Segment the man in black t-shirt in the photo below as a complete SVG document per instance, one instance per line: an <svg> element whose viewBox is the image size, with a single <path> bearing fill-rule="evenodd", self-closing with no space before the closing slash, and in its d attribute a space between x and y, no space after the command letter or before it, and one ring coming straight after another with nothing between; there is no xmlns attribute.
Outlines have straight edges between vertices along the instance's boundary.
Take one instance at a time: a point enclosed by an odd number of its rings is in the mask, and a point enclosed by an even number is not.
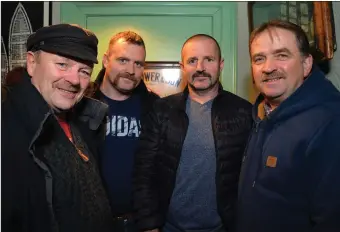
<svg viewBox="0 0 340 232"><path fill-rule="evenodd" d="M148 91L142 79L146 54L145 45L143 39L137 34L131 31L125 31L117 34L111 38L108 48L103 58L103 68L98 75L96 80L93 84L91 91L93 97L106 103L109 107L109 112L107 116L106 131L106 140L101 153L100 160L101 172L107 189L116 226L116 231L127 231L132 232L137 231L134 222L132 200L132 171L134 159L135 148L137 144L140 132L142 118L145 113L149 111L153 101L159 97Z"/></svg>

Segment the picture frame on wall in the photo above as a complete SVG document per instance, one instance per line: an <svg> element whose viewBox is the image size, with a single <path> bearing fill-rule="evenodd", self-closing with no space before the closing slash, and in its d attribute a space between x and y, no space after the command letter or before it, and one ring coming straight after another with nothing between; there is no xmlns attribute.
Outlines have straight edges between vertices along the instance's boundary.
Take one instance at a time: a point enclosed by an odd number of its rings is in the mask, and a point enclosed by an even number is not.
<svg viewBox="0 0 340 232"><path fill-rule="evenodd" d="M41 27L51 25L52 19L52 2L21 1L2 1L1 4L1 82L4 83L6 75L8 71L18 66L26 66L26 42L28 37L34 32Z"/></svg>
<svg viewBox="0 0 340 232"><path fill-rule="evenodd" d="M325 60L330 60L334 57L334 52L337 48L335 33L333 9L332 6L332 2L322 2L290 1L268 2L262 2L257 1L248 3L248 9L249 29L250 33L257 27L261 25L261 24L270 20L278 19L292 22L300 26L306 33L310 43L312 53L317 62Z"/></svg>
<svg viewBox="0 0 340 232"><path fill-rule="evenodd" d="M186 81L182 77L180 65L178 62L160 62L150 61L145 63L145 66L142 78L143 78L145 84L149 91L151 91L161 97L168 96L183 91L186 85Z"/></svg>

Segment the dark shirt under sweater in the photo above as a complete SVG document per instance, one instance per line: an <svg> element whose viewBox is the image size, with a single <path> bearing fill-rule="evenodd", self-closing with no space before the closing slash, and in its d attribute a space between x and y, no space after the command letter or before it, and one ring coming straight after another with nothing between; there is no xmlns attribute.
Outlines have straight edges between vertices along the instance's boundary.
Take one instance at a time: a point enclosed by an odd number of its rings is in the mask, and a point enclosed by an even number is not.
<svg viewBox="0 0 340 232"><path fill-rule="evenodd" d="M166 231L176 231L176 227L180 231L215 231L221 228L222 223L219 215L217 211L216 188L215 182L216 162L216 158L214 141L211 122L211 110L213 99L203 104L194 101L188 98L186 106L186 110L189 120L189 124L187 134L184 142L179 166L177 171L175 187L169 207L167 222L164 229Z"/></svg>
<svg viewBox="0 0 340 232"><path fill-rule="evenodd" d="M45 154L44 157L53 177L53 208L59 232L68 232L81 231L85 232L100 231L107 232L112 231L113 227L112 215L109 204L108 198L101 179L97 162L86 145L83 141L76 127L71 124L72 138L78 149L88 156L89 160L86 162L82 159L72 142L64 135L58 140L53 140L46 146L42 146L37 153ZM57 128L60 134L63 135L64 133L61 127Z"/></svg>
<svg viewBox="0 0 340 232"><path fill-rule="evenodd" d="M107 119L107 124L105 144L101 158L101 166L103 178L107 187L112 209L114 216L118 216L131 213L133 211L132 200L132 171L134 160L134 155L140 132L141 98L137 95L133 95L123 101L115 101L102 94L101 98L109 107L109 111Z"/></svg>

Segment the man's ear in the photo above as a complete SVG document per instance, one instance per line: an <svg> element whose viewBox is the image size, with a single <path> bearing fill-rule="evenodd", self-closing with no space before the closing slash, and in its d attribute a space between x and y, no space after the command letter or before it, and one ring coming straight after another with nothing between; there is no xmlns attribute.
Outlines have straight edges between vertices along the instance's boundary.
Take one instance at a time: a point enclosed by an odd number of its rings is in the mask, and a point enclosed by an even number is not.
<svg viewBox="0 0 340 232"><path fill-rule="evenodd" d="M304 57L303 63L304 73L304 78L305 78L310 74L313 64L313 59L312 55L309 54L308 56Z"/></svg>
<svg viewBox="0 0 340 232"><path fill-rule="evenodd" d="M29 75L30 76L32 77L34 73L36 67L37 61L37 57L36 57L34 52L30 51L28 51L26 55L26 61L27 71Z"/></svg>
<svg viewBox="0 0 340 232"><path fill-rule="evenodd" d="M104 68L108 68L107 67L109 63L109 56L106 51L103 56L103 61L102 61Z"/></svg>
<svg viewBox="0 0 340 232"><path fill-rule="evenodd" d="M184 68L183 62L181 61L179 61L180 68L183 70Z"/></svg>
<svg viewBox="0 0 340 232"><path fill-rule="evenodd" d="M221 58L220 65L220 72L222 72L224 67L224 60L225 59Z"/></svg>

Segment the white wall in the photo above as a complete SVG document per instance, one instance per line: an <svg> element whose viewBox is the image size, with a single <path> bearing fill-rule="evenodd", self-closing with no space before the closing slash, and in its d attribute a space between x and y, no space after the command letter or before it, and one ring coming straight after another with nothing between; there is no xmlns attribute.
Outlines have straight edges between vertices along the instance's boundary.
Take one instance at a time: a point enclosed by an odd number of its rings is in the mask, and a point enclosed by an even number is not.
<svg viewBox="0 0 340 232"><path fill-rule="evenodd" d="M249 100L249 101L254 102L257 92L252 84L250 70L250 64L248 48L248 40L249 36L248 25L248 19L247 2L239 2L238 5L238 64L237 94L242 97ZM330 62L330 71L327 76L340 91L340 48L339 48L334 54L334 58ZM333 2L334 19L335 25L337 43L340 47L340 2Z"/></svg>

